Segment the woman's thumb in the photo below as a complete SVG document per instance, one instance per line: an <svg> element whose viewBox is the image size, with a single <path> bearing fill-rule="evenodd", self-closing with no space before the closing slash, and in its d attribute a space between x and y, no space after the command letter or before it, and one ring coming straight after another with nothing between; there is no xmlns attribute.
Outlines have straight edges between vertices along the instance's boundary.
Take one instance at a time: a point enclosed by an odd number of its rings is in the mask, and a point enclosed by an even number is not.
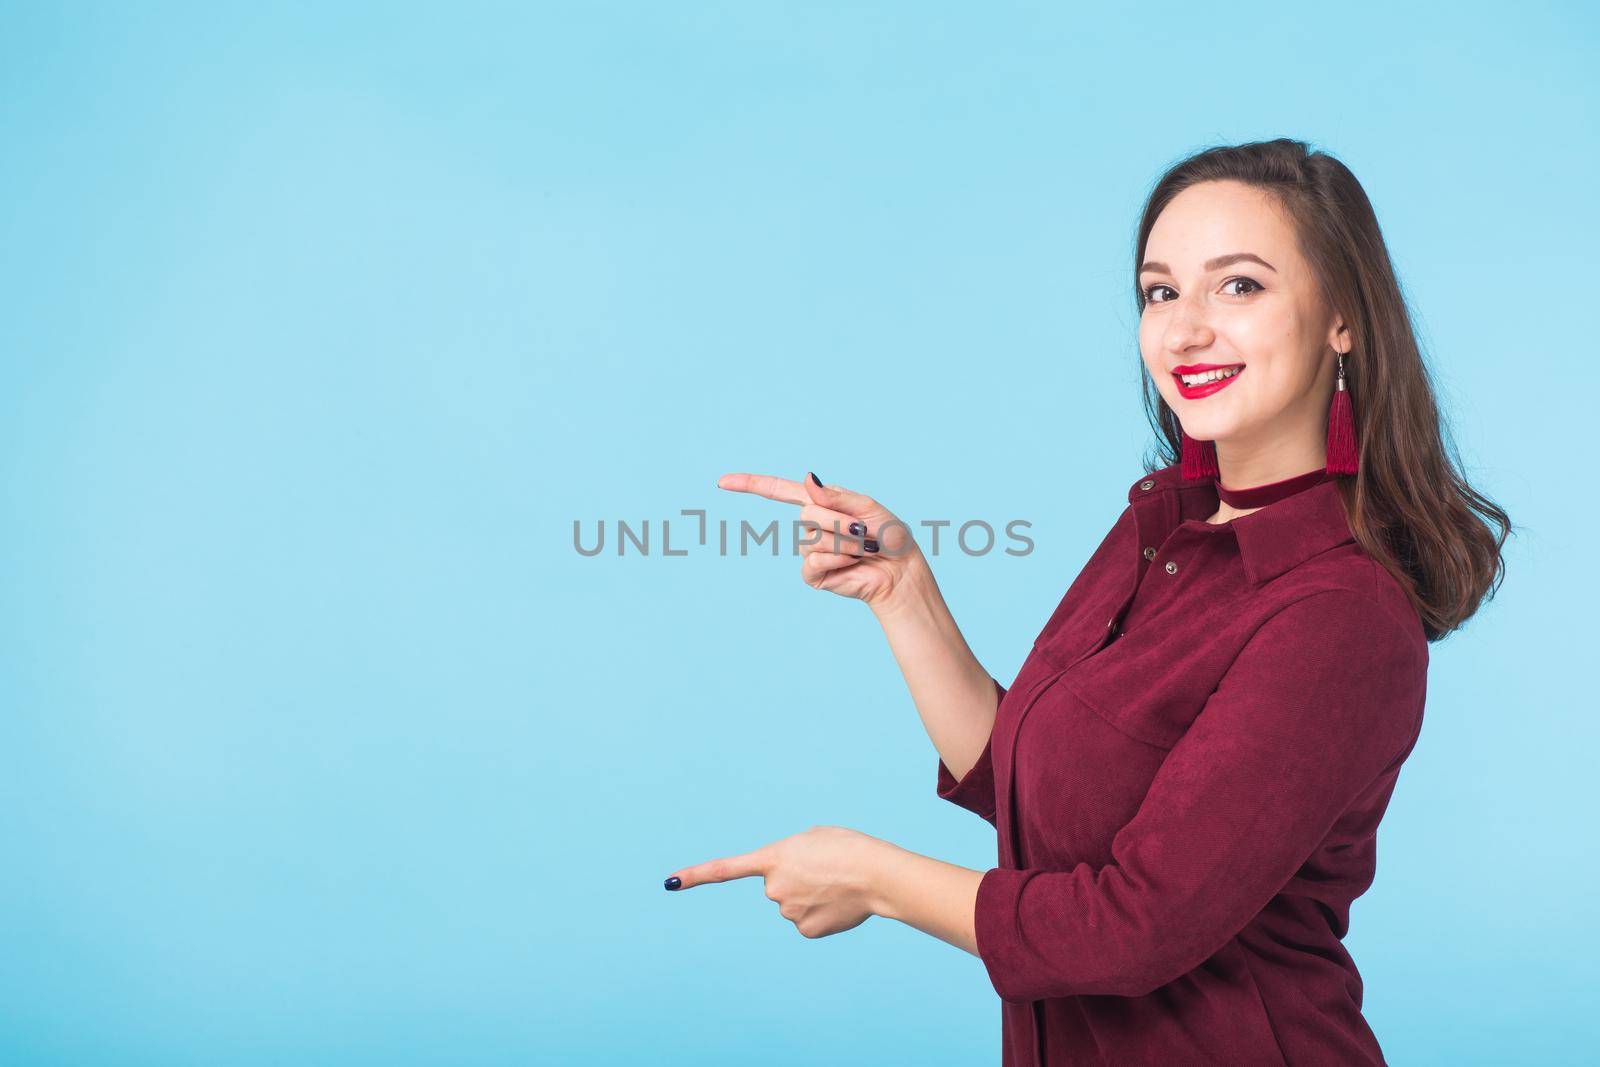
<svg viewBox="0 0 1600 1067"><path fill-rule="evenodd" d="M835 486L825 486L815 474L808 471L804 484L806 491L813 502L839 512L863 517L874 511L879 507L872 498Z"/></svg>
<svg viewBox="0 0 1600 1067"><path fill-rule="evenodd" d="M832 497L828 490L814 472L808 471L806 477L803 481L806 491L812 502L825 506L832 506Z"/></svg>

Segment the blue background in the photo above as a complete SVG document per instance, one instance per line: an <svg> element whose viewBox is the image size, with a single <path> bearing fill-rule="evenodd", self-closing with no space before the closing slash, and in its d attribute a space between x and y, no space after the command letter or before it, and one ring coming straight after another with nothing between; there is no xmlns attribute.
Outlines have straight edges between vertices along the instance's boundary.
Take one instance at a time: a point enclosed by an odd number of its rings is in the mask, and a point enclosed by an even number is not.
<svg viewBox="0 0 1600 1067"><path fill-rule="evenodd" d="M1597 26L1591 5L1159 5L704 4L167 6L150 3L0 7L0 1061L25 1064L997 1063L1000 1007L977 959L888 919L815 942L799 936L752 879L668 895L660 880L674 869L832 822L978 869L993 865L992 829L934 796L935 757L873 617L858 603L808 589L792 555L659 554L660 521L696 507L732 524L790 518L792 507L715 489L724 471L806 472L876 495L904 517L1031 521L1031 556L940 554L935 571L971 645L1008 682L1044 619L1121 508L1146 444L1128 260L1141 197L1168 163L1208 144L1295 135L1346 159L1377 204L1470 479L1513 514L1508 583L1468 628L1433 648L1426 727L1383 824L1377 885L1356 903L1348 943L1367 981L1367 1015L1394 1063L1577 1062L1595 1043L1596 924L1593 486L1580 467L1592 450ZM579 556L571 526L651 520L652 554Z"/></svg>

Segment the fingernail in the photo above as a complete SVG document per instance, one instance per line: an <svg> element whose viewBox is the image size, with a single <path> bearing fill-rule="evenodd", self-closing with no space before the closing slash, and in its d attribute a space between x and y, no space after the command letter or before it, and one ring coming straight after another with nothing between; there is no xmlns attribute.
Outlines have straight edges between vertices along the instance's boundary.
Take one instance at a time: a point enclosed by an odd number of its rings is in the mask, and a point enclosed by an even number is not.
<svg viewBox="0 0 1600 1067"><path fill-rule="evenodd" d="M681 886L681 879L677 876L671 876L664 880L664 887L668 890L678 890Z"/></svg>
<svg viewBox="0 0 1600 1067"><path fill-rule="evenodd" d="M863 523L853 522L848 527L848 532L853 536L861 537L865 535L866 529Z"/></svg>
<svg viewBox="0 0 1600 1067"><path fill-rule="evenodd" d="M811 479L818 488L823 487L823 484L814 472L808 472Z"/></svg>
<svg viewBox="0 0 1600 1067"><path fill-rule="evenodd" d="M868 553L877 553L879 550L879 544L877 540L873 539L865 539L863 543L864 551Z"/></svg>

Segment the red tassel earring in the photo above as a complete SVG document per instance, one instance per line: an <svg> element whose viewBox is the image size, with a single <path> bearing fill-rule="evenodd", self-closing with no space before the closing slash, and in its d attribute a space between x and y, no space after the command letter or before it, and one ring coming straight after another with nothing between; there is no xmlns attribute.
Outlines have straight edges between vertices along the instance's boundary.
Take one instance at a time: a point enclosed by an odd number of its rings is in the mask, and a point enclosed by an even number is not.
<svg viewBox="0 0 1600 1067"><path fill-rule="evenodd" d="M1180 428L1181 440L1181 466L1180 471L1182 478L1188 480L1219 477L1220 472L1216 455L1214 441L1196 441Z"/></svg>
<svg viewBox="0 0 1600 1067"><path fill-rule="evenodd" d="M1344 363L1344 352L1338 354L1336 385L1329 414L1326 450L1326 471L1331 474L1356 474L1358 469L1358 452L1350 393L1347 387Z"/></svg>

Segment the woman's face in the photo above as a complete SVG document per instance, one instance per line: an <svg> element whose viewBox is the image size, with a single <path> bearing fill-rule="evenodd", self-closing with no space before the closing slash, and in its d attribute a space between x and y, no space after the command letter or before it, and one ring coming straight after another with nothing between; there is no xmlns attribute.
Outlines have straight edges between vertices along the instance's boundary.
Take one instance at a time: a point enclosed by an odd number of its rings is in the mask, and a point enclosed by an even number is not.
<svg viewBox="0 0 1600 1067"><path fill-rule="evenodd" d="M1220 181L1195 185L1177 195L1159 215L1148 239L1139 280L1147 299L1140 323L1140 349L1148 373L1190 437L1217 442L1219 454L1244 459L1288 442L1308 450L1324 435L1335 370L1335 352L1350 347L1341 322L1324 304L1290 222L1270 193L1238 182ZM1238 368L1240 372L1223 386L1181 384L1174 371L1196 365Z"/></svg>

